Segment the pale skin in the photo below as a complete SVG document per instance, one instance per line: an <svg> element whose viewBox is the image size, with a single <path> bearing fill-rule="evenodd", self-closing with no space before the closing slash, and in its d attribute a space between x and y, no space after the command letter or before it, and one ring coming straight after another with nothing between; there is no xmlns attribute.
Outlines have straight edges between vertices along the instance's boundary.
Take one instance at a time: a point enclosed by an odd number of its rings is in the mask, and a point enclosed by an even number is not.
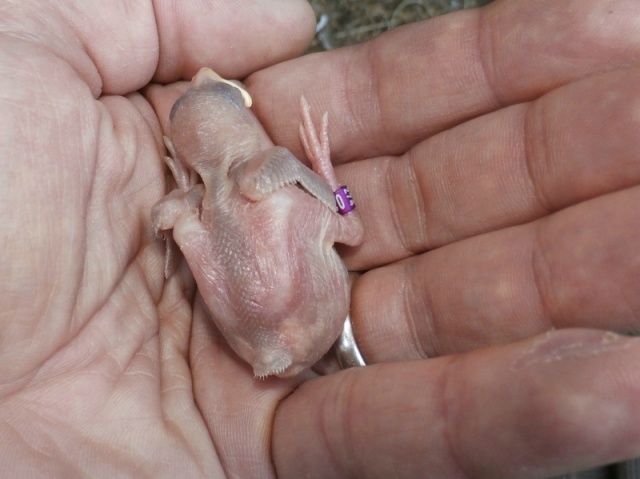
<svg viewBox="0 0 640 479"><path fill-rule="evenodd" d="M148 214L152 205L164 194L163 135L171 105L196 70L206 64L228 78L240 78L302 52L313 32L314 18L302 2L228 2L129 3L45 2L32 0L2 8L0 46L0 140L3 249L0 258L5 280L0 285L0 466L4 476L300 477L306 472L329 476L464 477L543 477L640 455L640 342L608 332L640 327L639 263L640 205L639 117L640 5L636 0L510 0L397 31L369 44L285 63L251 75L247 81L258 115L275 142L303 156L298 136L300 93L304 91L313 112L329 111L329 136L338 179L352 189L366 231L362 247L343 252L348 268L367 271L354 284L352 321L365 358L375 365L307 381L273 378L258 382L217 333L185 267L165 281L163 244L155 239ZM163 83L145 91L146 97L134 92L152 82Z"/></svg>
<svg viewBox="0 0 640 479"><path fill-rule="evenodd" d="M312 167L308 168L287 150L273 144L250 109L252 99L243 86L224 79L206 66L194 76L186 93L172 105L166 145L171 157L164 157L178 186L152 207L151 216L154 230L168 241L166 266L174 255L171 246L176 243L187 262L213 321L232 349L251 366L257 379L273 375L284 378L299 375L321 360L338 337L349 312L350 286L348 271L334 247L336 243L356 247L362 242L363 228L356 211L343 215L338 213L333 192L339 187L331 162L328 135L328 116L324 113L318 130L312 118L308 102L301 96L300 138ZM171 269L165 266L165 276L169 277Z"/></svg>

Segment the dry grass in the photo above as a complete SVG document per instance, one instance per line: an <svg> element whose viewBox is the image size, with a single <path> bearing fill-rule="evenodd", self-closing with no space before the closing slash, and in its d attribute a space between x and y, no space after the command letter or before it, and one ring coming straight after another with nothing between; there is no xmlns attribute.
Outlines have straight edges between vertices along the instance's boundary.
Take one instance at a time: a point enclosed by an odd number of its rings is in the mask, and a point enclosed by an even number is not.
<svg viewBox="0 0 640 479"><path fill-rule="evenodd" d="M378 35L385 31L403 24L409 23L429 18L463 8L471 8L488 4L491 0L309 0L323 28L318 32L310 51L316 51L327 50L365 41Z"/></svg>

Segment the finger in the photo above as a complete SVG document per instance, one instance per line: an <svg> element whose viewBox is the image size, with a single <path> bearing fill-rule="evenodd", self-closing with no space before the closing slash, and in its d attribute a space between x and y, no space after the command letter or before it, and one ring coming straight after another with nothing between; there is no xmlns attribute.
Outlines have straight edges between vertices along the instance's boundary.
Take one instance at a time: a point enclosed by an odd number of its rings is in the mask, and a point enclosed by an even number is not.
<svg viewBox="0 0 640 479"><path fill-rule="evenodd" d="M79 1L61 2L45 2L29 0L11 8L2 8L3 29L17 33L6 41L34 43L44 51L64 59L90 87L95 97L101 93L122 94L134 91L148 83L155 74L156 80L166 82L191 76L199 66L208 65L217 68L222 74L232 77L244 76L255 69L289 58L299 53L308 45L314 29L313 13L306 2L299 0L283 0L273 3L250 0L229 2L225 0L132 2L123 0L97 3Z"/></svg>
<svg viewBox="0 0 640 479"><path fill-rule="evenodd" d="M638 258L637 238L640 234L640 186L585 202L533 223L470 238L400 262L368 272L356 280L352 295L352 317L354 334L368 363L402 359L436 356L524 338L549 329L581 326L625 331L640 327L640 262Z"/></svg>
<svg viewBox="0 0 640 479"><path fill-rule="evenodd" d="M185 93L191 84L190 82L175 82L168 85L151 84L144 89L144 96L149 101L155 112L160 123L164 135L169 135L169 115L172 107L179 97Z"/></svg>
<svg viewBox="0 0 640 479"><path fill-rule="evenodd" d="M281 0L277 2L266 2L258 0L231 1L219 0L180 2L169 0L155 0L154 4L159 32L160 55L155 80L163 83L192 77L201 66L210 66L225 78L242 78L253 71L301 54L308 47L315 30L315 17L308 3L300 0Z"/></svg>
<svg viewBox="0 0 640 479"><path fill-rule="evenodd" d="M329 111L331 149L337 162L367 157L402 153L418 141L468 119L504 106L532 99L556 87L597 72L612 70L640 60L640 24L635 20L640 14L640 4L634 0L576 0L560 2L553 0L511 0L493 4L481 9L463 11L394 30L369 43L303 58L275 66L250 77L248 84L255 97L256 110L276 142L303 155L296 135L299 119L297 107L301 94L305 95L315 112Z"/></svg>
<svg viewBox="0 0 640 479"><path fill-rule="evenodd" d="M347 371L305 383L282 403L277 412L274 424L273 460L279 477L340 477L541 478L640 455L640 406L638 402L640 375L635 364L640 358L640 340L620 337L612 334L581 330L551 333L525 342L439 360L389 364Z"/></svg>
<svg viewBox="0 0 640 479"><path fill-rule="evenodd" d="M360 248L344 251L351 269L366 269L481 233L528 222L570 205L640 183L640 117L637 113L640 103L640 67L593 76L555 90L532 102L516 105L467 122L422 142L401 157L382 157L344 165L338 171L342 181L350 186L363 218L366 239Z"/></svg>

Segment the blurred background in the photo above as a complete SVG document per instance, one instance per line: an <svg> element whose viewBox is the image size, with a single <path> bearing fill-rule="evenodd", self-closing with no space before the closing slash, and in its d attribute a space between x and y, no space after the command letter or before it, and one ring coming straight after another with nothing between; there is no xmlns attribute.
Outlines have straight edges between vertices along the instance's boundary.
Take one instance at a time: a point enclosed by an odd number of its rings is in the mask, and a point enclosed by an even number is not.
<svg viewBox="0 0 640 479"><path fill-rule="evenodd" d="M429 18L460 9L478 7L489 3L493 0L310 0L318 21L319 30L310 51L318 51L327 50L365 41L397 26Z"/></svg>

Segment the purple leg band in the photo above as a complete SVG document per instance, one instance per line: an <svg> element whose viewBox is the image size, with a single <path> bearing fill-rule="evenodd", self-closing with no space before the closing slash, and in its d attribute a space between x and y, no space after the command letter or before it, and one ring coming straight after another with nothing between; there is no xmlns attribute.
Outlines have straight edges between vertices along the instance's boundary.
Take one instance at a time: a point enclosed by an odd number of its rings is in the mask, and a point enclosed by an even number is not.
<svg viewBox="0 0 640 479"><path fill-rule="evenodd" d="M334 194L339 214L344 215L355 209L355 203L347 187L346 186L342 186L334 192Z"/></svg>

